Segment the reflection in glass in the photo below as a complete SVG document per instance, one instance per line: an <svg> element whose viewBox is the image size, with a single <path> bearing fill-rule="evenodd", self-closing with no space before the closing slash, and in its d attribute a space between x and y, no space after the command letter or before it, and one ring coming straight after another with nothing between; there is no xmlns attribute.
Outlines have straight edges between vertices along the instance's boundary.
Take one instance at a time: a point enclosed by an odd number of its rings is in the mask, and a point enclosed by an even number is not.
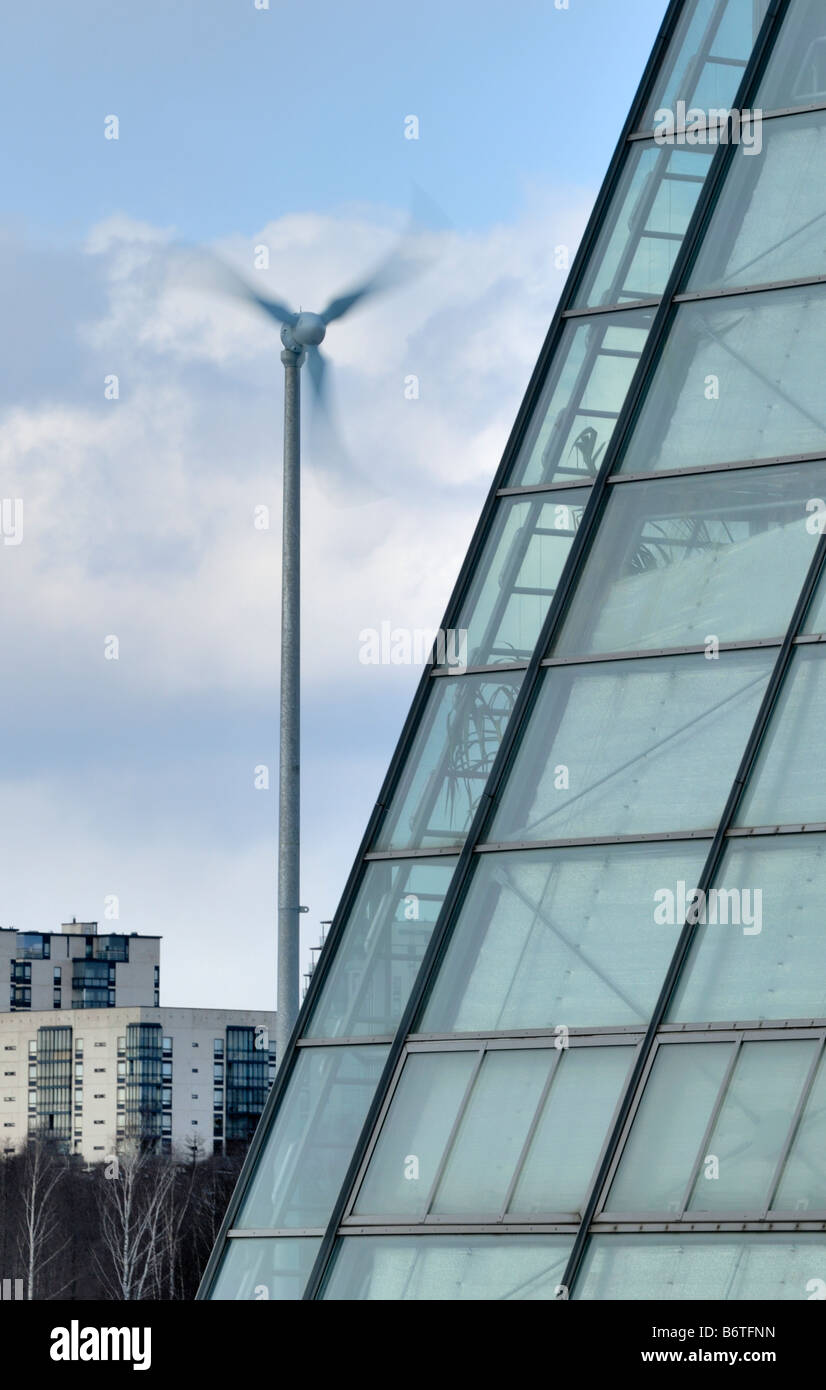
<svg viewBox="0 0 826 1390"><path fill-rule="evenodd" d="M712 662L697 654L546 669L534 709L508 773L488 840L523 842L569 837L711 828L716 825L735 776L771 669L771 652L736 651Z"/></svg>
<svg viewBox="0 0 826 1390"><path fill-rule="evenodd" d="M529 1301L558 1299L558 1290L573 1240L568 1235L528 1236L426 1236L348 1237L340 1241L322 1296L326 1300L445 1301L495 1300Z"/></svg>
<svg viewBox="0 0 826 1390"><path fill-rule="evenodd" d="M805 465L742 470L716 476L711 487L705 475L615 485L553 654L558 655L700 645L713 633L720 643L785 634L817 542L806 507L811 498L826 492L826 462Z"/></svg>
<svg viewBox="0 0 826 1390"><path fill-rule="evenodd" d="M826 101L826 16L821 0L792 0L774 47L754 104L764 110L777 110L807 105Z"/></svg>
<svg viewBox="0 0 826 1390"><path fill-rule="evenodd" d="M373 849L378 850L461 844L469 828L513 708L524 672L519 671L490 675L449 676L432 679L428 703Z"/></svg>
<svg viewBox="0 0 826 1390"><path fill-rule="evenodd" d="M321 1243L319 1237L291 1237L270 1239L236 1238L227 1242L221 1264L209 1294L210 1300L256 1301L266 1298L271 1300L294 1301L301 1298Z"/></svg>
<svg viewBox="0 0 826 1390"><path fill-rule="evenodd" d="M820 823L826 821L826 788L814 754L821 747L826 719L826 664L822 648L802 646L796 650L736 816L736 824L742 826Z"/></svg>
<svg viewBox="0 0 826 1390"><path fill-rule="evenodd" d="M759 157L735 157L729 169L724 186L687 286L688 290L707 290L803 278L826 273L826 206L823 199L826 182L826 111L767 121L761 131L763 149Z"/></svg>
<svg viewBox="0 0 826 1390"><path fill-rule="evenodd" d="M581 1272L572 1296L577 1299L646 1300L809 1300L812 1295L812 1279L822 1283L826 1249L826 1235L819 1233L765 1234L718 1232L713 1235L677 1234L616 1235L592 1237L587 1248Z"/></svg>
<svg viewBox="0 0 826 1390"><path fill-rule="evenodd" d="M406 1004L455 867L455 859L443 858L370 862L366 867L358 895L332 961L323 960L327 968L323 985L304 1035L312 1037L352 1037L393 1033Z"/></svg>
<svg viewBox="0 0 826 1390"><path fill-rule="evenodd" d="M700 107L731 105L768 5L768 0L693 0L683 8L640 128L652 129L658 108L675 108L678 100Z"/></svg>
<svg viewBox="0 0 826 1390"><path fill-rule="evenodd" d="M257 1160L256 1170L241 1204L236 1227L272 1229L326 1227L389 1049L383 1045L301 1048L277 1116Z"/></svg>
<svg viewBox="0 0 826 1390"><path fill-rule="evenodd" d="M707 173L714 150L712 145L671 147L640 142L629 147L623 172L589 261L589 265L574 300L575 307L591 307L642 300L663 294Z"/></svg>
<svg viewBox="0 0 826 1390"><path fill-rule="evenodd" d="M826 335L826 286L817 285L679 305L622 462L622 472L652 472L753 459L763 459L826 451L826 407L823 396L819 346Z"/></svg>
<svg viewBox="0 0 826 1390"><path fill-rule="evenodd" d="M528 498L501 498L492 528L457 621L457 630L467 632L467 663L470 667L530 659L589 497L590 489L574 489Z"/></svg>
<svg viewBox="0 0 826 1390"><path fill-rule="evenodd" d="M826 837L810 834L730 840L714 883L715 897L710 896L667 1016L670 1022L723 1022L826 1018L826 955L823 944L823 904L826 899Z"/></svg>
<svg viewBox="0 0 826 1390"><path fill-rule="evenodd" d="M685 882L696 883L708 850L706 841L541 850L480 855L418 1028L422 1032L477 1031L536 1028L633 1025L647 1022L660 990L683 923L676 918L663 924L655 915L658 891Z"/></svg>
<svg viewBox="0 0 826 1390"><path fill-rule="evenodd" d="M600 467L653 320L652 309L630 309L623 312L567 320L537 404L532 413L508 483L509 487L594 478Z"/></svg>
<svg viewBox="0 0 826 1390"><path fill-rule="evenodd" d="M428 1198L435 1180L438 1166L457 1116L477 1059L476 1051L417 1052L408 1056L354 1208L356 1214L383 1214L409 1220L419 1219L426 1214Z"/></svg>
<svg viewBox="0 0 826 1390"><path fill-rule="evenodd" d="M606 1214L680 1214L694 1163L735 1044L730 1042L669 1044L660 1046L605 1204Z"/></svg>

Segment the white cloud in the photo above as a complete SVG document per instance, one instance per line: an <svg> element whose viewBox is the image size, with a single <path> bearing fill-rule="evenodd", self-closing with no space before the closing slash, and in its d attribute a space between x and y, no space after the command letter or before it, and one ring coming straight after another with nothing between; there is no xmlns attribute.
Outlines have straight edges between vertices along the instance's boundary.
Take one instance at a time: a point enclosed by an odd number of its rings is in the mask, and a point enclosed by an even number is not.
<svg viewBox="0 0 826 1390"><path fill-rule="evenodd" d="M171 231L117 217L92 228L82 254L107 281L107 311L79 327L77 385L66 399L10 408L0 420L0 491L24 500L24 544L1 549L0 610L19 703L36 698L45 721L75 692L87 724L77 737L91 739L96 710L150 704L162 726L164 702L221 697L229 710L255 697L275 703L278 657L281 367L275 326L234 303L182 290L167 270ZM563 276L552 265L555 243L576 244L590 201L580 189L534 204L524 220L476 234L439 233L439 257L421 279L331 326L326 346L333 368L341 429L350 454L387 495L366 507L340 507L312 466L314 433L306 433L303 529L303 676L305 697L338 719L343 691L352 709L394 708L400 729L414 676L360 665L358 632L387 619L396 626L435 627L440 619L543 338ZM358 209L334 217L293 214L221 249L278 294L311 308L357 280L393 242L399 219ZM379 766L367 716L358 727L335 726L342 750L328 780L342 789L335 818L307 805L306 859L322 909L332 911L389 749L383 746ZM142 860L146 907L156 918L135 929L189 933L208 910L209 892L195 891L198 910L176 911L169 854ZM73 848L78 869L53 886L54 917L71 910L85 873L92 897L112 890L97 880L93 833ZM43 785L20 821L32 844L59 845L66 829L42 818L51 793ZM116 689L103 655L103 639L112 632L122 638ZM272 249L269 274L252 269L252 249L263 243ZM193 850L180 861L181 884L202 878ZM204 831L203 862L221 866L223 849ZM269 532L253 527L254 508L263 503L272 511ZM103 377L118 374L120 399L104 400ZM84 786L83 747L73 749L79 797ZM419 377L419 400L404 399L404 378ZM216 915L231 910L226 894L215 895ZM228 880L246 872L241 852ZM361 768L369 785L354 787Z"/></svg>

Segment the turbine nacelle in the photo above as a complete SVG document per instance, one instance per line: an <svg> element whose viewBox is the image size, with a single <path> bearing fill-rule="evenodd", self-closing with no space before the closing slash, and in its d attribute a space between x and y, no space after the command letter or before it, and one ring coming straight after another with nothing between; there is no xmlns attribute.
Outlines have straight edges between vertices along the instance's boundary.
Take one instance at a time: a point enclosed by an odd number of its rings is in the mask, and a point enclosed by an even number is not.
<svg viewBox="0 0 826 1390"><path fill-rule="evenodd" d="M301 311L291 326L292 337L297 344L303 347L318 346L323 340L326 334L327 325L323 317L319 314Z"/></svg>

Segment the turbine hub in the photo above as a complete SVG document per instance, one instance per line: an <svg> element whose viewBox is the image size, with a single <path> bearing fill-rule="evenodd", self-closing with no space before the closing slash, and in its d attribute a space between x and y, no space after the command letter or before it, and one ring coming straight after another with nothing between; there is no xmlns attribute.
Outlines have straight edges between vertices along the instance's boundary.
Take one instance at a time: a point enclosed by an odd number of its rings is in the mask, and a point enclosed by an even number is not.
<svg viewBox="0 0 826 1390"><path fill-rule="evenodd" d="M300 312L291 330L294 341L303 347L316 346L322 342L326 333L326 324L320 315L308 312Z"/></svg>

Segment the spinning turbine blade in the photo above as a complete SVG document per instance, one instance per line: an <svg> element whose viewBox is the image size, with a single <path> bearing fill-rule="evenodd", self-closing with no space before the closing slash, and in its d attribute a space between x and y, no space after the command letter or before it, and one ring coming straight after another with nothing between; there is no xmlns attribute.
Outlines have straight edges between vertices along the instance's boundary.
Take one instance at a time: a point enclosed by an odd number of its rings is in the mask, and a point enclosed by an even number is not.
<svg viewBox="0 0 826 1390"><path fill-rule="evenodd" d="M315 444L308 457L308 470L323 480L326 493L335 506L348 507L370 503L386 496L358 467L342 442L331 403L327 360L315 345L306 349L308 372L315 400L311 426L315 439Z"/></svg>
<svg viewBox="0 0 826 1390"><path fill-rule="evenodd" d="M250 304L264 312L280 324L292 324L298 316L278 300L260 294L237 272L218 256L204 250L193 251L184 247L177 256L183 267L182 278L190 283L193 288L202 288L242 302Z"/></svg>

